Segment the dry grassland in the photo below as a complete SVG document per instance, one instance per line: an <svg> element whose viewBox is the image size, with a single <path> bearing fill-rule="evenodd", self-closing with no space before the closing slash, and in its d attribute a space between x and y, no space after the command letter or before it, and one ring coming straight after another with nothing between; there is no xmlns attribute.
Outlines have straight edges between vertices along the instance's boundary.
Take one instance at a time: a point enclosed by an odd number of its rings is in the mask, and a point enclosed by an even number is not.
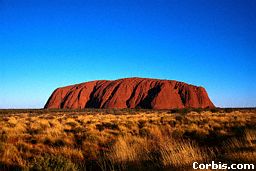
<svg viewBox="0 0 256 171"><path fill-rule="evenodd" d="M192 169L192 164L195 160L199 163L209 163L213 160L228 163L256 163L256 110L240 110L227 112L223 110L209 111L191 111L185 112L175 111L127 110L98 110L76 111L56 111L52 112L36 110L31 112L23 111L16 112L10 111L3 111L0 115L0 170L116 170L187 170Z"/></svg>

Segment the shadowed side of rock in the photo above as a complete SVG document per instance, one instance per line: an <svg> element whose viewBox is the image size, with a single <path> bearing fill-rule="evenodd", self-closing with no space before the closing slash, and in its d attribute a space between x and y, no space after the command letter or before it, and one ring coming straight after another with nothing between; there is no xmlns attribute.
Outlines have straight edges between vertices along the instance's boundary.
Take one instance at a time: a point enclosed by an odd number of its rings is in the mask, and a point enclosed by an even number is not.
<svg viewBox="0 0 256 171"><path fill-rule="evenodd" d="M213 108L215 107L209 98L206 90L202 87L191 85L181 82L170 80L164 80L141 78L127 78L111 81L104 80L98 81L94 81L58 88L54 91L46 103L45 108L54 109L70 109L97 108L134 108L157 109L191 108Z"/></svg>

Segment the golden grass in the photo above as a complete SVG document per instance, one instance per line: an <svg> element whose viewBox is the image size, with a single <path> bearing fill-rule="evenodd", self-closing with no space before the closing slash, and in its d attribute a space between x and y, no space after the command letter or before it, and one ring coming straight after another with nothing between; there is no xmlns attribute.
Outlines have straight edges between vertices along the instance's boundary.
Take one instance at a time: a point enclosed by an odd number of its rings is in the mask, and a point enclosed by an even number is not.
<svg viewBox="0 0 256 171"><path fill-rule="evenodd" d="M245 111L232 111L228 113L221 111L213 113L209 111L182 113L171 113L168 111L121 111L116 112L102 111L98 111L82 112L76 111L68 113L59 111L46 113L42 113L35 111L32 113L9 113L0 115L0 170L10 170L14 169L19 170L35 169L44 170L66 170L65 168L72 170L142 170L153 169L158 170L170 168L182 169L192 167L192 162L205 163L212 161L233 162L241 163L246 162L256 163L256 111L251 110Z"/></svg>

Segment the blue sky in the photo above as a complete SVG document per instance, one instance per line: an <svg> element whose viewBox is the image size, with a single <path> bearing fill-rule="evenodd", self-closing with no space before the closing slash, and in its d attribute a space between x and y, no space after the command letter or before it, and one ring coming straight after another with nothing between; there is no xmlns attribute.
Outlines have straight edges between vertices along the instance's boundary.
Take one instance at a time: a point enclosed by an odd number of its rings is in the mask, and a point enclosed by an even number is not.
<svg viewBox="0 0 256 171"><path fill-rule="evenodd" d="M252 0L112 0L105 1L101 0L48 0L0 0L0 88L1 92L0 99L0 108L42 108L53 90L58 87L92 80L109 79L116 79L126 77L144 77L177 80L205 87L214 104L221 107L237 107L256 106L256 68L256 1Z"/></svg>

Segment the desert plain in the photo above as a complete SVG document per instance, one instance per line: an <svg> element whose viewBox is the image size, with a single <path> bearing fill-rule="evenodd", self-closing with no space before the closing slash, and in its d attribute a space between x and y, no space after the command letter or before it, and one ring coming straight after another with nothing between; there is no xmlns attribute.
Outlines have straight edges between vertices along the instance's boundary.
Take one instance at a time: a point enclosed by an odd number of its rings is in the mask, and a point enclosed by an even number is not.
<svg viewBox="0 0 256 171"><path fill-rule="evenodd" d="M209 163L213 161L225 163L251 163L256 164L256 109L225 109L217 108L215 109L183 109L161 110L125 109L94 109L72 110L58 109L60 110L44 109L0 110L0 170L117 170L192 170L192 162L205 163Z"/></svg>

